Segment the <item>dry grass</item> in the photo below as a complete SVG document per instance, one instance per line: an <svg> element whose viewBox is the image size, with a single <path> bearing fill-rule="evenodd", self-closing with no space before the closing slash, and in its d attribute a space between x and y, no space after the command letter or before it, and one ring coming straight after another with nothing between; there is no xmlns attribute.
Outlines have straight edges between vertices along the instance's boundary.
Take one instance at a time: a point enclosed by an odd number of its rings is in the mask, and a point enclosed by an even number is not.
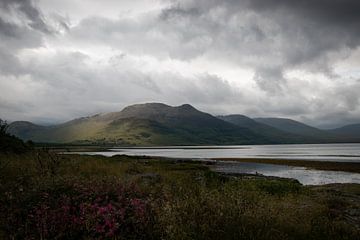
<svg viewBox="0 0 360 240"><path fill-rule="evenodd" d="M161 159L121 156L107 157L101 156L57 155L52 153L17 155L1 155L0 162L11 162L0 171L0 190L7 195L0 197L3 213L0 218L0 236L6 239L6 236L14 236L25 229L13 225L9 229L7 213L15 218L20 226L27 218L16 216L26 216L26 210L38 205L37 199L46 191L74 198L70 183L74 182L85 185L89 182L115 183L135 186L142 194L142 198L151 206L147 224L142 233L145 239L300 239L356 239L360 232L357 228L358 219L347 215L349 210L360 212L359 206L350 203L359 200L360 185L323 186L322 188L310 188L289 180L245 179L220 175L210 171L207 167L195 162L179 162ZM77 235L72 239L92 239L86 232L76 231ZM128 236L117 236L118 240L132 237ZM99 189L95 194L103 195L103 191ZM11 209L18 211L17 215L13 216ZM51 200L49 206L56 206L55 202ZM75 236L70 234L66 232L66 236ZM48 211L56 211L52 207ZM33 231L31 236L37 236ZM65 193L62 189L67 189Z"/></svg>

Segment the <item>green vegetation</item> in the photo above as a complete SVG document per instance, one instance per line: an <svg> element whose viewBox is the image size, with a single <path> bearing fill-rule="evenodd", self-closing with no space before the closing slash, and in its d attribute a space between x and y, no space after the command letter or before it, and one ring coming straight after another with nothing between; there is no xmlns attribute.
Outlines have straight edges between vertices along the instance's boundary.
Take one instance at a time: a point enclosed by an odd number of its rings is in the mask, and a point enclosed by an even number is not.
<svg viewBox="0 0 360 240"><path fill-rule="evenodd" d="M60 155L47 151L37 151L20 155L0 155L0 162L10 162L0 169L0 217L0 239L7 239L277 239L359 239L360 186L355 184L314 187L305 187L293 180L279 179L263 179L255 177L239 177L214 173L201 163L123 156L106 157L100 156Z"/></svg>

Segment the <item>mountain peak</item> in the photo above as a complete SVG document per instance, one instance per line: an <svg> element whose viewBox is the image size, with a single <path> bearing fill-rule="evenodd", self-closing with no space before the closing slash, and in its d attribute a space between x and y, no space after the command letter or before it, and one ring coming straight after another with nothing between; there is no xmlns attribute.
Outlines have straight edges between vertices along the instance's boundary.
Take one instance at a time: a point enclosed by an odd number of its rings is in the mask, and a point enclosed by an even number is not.
<svg viewBox="0 0 360 240"><path fill-rule="evenodd" d="M145 103L143 104L137 104L126 107L117 115L117 118L134 118L132 117L147 119L157 120L161 119L170 118L182 117L197 114L203 114L197 110L189 104L185 104L178 106L171 106L161 103Z"/></svg>
<svg viewBox="0 0 360 240"><path fill-rule="evenodd" d="M131 116L138 115L140 114L144 116L151 115L169 115L176 114L182 112L182 113L187 112L199 112L199 111L189 104L185 104L178 106L171 106L161 103L146 103L142 104L137 104L126 107L120 112L122 116Z"/></svg>
<svg viewBox="0 0 360 240"><path fill-rule="evenodd" d="M25 127L25 126L29 127L32 126L30 127L35 126L40 126L38 125L37 125L31 122L27 121L15 121L13 122L8 126L13 127Z"/></svg>
<svg viewBox="0 0 360 240"><path fill-rule="evenodd" d="M124 108L122 111L126 111L136 109L145 109L143 108L157 109L170 108L170 106L162 103L152 102L153 103L148 103L136 104L130 105Z"/></svg>
<svg viewBox="0 0 360 240"><path fill-rule="evenodd" d="M171 106L161 103L146 103L142 104L136 104L125 107L120 113L123 116L132 116L142 114L140 115L144 114L146 115L149 114L153 114L166 111L172 108Z"/></svg>
<svg viewBox="0 0 360 240"><path fill-rule="evenodd" d="M188 104L184 104L177 107L179 108L189 110L195 110L195 109L192 105Z"/></svg>

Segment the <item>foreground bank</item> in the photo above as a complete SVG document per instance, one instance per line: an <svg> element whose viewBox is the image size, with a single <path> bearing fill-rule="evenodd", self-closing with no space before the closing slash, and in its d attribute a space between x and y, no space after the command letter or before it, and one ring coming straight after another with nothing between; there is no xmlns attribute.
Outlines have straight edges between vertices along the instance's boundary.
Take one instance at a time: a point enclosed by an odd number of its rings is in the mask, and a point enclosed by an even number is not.
<svg viewBox="0 0 360 240"><path fill-rule="evenodd" d="M303 186L294 180L253 176L241 176L218 174L210 171L208 167L196 162L169 161L162 159L119 156L108 157L98 156L60 155L43 151L39 151L20 155L1 155L0 175L1 205L0 238L5 239L184 239L355 239L359 236L360 216L360 184L337 184L313 187Z"/></svg>

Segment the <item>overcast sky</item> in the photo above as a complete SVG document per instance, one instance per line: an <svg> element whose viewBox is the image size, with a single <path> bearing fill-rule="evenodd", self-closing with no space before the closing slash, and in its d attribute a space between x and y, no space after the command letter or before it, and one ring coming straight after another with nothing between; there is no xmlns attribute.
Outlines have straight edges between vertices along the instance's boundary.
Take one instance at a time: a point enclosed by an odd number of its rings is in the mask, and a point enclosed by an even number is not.
<svg viewBox="0 0 360 240"><path fill-rule="evenodd" d="M201 110L216 114L240 113L253 117L273 116L293 118L320 127L330 127L360 122L360 0L179 0L37 0L0 0L0 118L11 120L27 120L39 123L56 123L101 112L118 111L128 104L148 102L161 102L173 105L189 103Z"/></svg>

